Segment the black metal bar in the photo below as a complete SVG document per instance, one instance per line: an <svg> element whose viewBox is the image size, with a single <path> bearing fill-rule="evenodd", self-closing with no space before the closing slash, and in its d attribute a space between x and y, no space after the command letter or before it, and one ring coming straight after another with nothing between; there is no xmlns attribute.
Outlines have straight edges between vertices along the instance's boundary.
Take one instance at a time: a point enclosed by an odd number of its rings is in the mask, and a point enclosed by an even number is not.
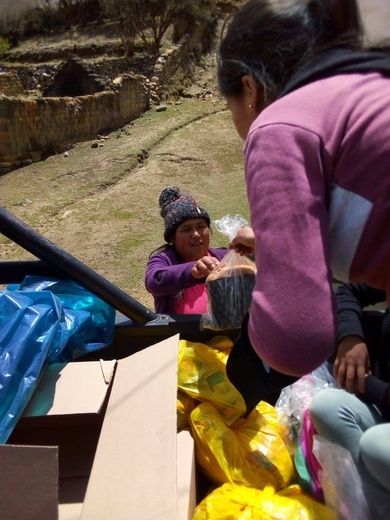
<svg viewBox="0 0 390 520"><path fill-rule="evenodd" d="M119 288L61 248L0 206L0 232L35 256L49 264L69 278L80 284L129 318L139 323L146 323L158 319L158 315L144 306Z"/></svg>
<svg viewBox="0 0 390 520"><path fill-rule="evenodd" d="M217 335L221 334L230 338L234 343L240 333L240 329L220 331L201 329L200 325L201 315L178 315L172 316L160 315L161 320L145 324L136 324L122 315L118 315L116 319L114 343L108 347L88 354L79 359L86 361L102 359L121 359L179 333L180 339L200 343L206 343Z"/></svg>
<svg viewBox="0 0 390 520"><path fill-rule="evenodd" d="M17 283L21 283L26 276L29 275L45 276L49 277L64 278L63 273L41 260L16 260L12 261L0 261L0 284Z"/></svg>

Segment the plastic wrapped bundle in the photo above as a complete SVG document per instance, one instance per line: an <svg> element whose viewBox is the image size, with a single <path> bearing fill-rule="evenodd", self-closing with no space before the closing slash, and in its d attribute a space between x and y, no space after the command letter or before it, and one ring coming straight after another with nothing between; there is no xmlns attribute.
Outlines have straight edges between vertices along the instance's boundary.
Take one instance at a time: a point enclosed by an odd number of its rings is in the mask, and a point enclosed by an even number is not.
<svg viewBox="0 0 390 520"><path fill-rule="evenodd" d="M226 256L219 266L210 274L206 280L206 284L208 299L208 313L203 317L202 324L205 328L209 328L215 330L224 330L240 328L244 317L248 311L252 298L252 292L255 282L256 271L255 264L249 258L240 256L232 250Z"/></svg>

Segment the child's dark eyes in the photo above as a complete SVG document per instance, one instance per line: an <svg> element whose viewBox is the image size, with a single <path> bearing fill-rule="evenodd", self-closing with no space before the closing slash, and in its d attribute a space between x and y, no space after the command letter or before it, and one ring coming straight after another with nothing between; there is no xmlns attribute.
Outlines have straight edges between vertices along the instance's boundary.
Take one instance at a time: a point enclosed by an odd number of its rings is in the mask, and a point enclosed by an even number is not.
<svg viewBox="0 0 390 520"><path fill-rule="evenodd" d="M195 231L193 228L182 228L180 231L184 233L187 233ZM207 227L207 226L196 227L196 231L201 232L203 233Z"/></svg>

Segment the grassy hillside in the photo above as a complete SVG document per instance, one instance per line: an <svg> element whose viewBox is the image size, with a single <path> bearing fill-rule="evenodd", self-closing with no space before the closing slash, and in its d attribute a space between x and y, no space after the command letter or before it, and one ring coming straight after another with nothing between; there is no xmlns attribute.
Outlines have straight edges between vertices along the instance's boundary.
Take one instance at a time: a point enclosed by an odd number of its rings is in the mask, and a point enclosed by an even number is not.
<svg viewBox="0 0 390 520"><path fill-rule="evenodd" d="M5 10L10 9L17 9L27 7L33 7L39 5L37 0L1 0L0 5L0 13Z"/></svg>

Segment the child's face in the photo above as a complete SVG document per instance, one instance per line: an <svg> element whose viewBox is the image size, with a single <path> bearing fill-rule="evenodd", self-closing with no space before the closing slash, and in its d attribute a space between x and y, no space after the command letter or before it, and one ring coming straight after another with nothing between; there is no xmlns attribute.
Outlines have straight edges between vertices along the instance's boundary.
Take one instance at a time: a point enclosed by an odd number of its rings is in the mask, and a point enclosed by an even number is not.
<svg viewBox="0 0 390 520"><path fill-rule="evenodd" d="M181 258L185 261L195 261L207 255L207 251L209 246L210 234L210 229L203 218L194 218L185 221L178 227L172 242Z"/></svg>

